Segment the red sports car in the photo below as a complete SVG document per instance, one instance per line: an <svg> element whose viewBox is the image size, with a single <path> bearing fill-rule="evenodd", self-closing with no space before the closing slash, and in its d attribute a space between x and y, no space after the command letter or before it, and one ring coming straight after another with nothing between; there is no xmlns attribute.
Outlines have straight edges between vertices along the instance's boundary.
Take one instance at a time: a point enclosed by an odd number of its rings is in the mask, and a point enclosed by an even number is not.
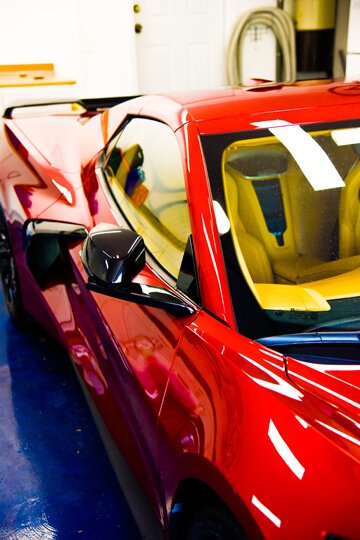
<svg viewBox="0 0 360 540"><path fill-rule="evenodd" d="M140 489L149 505L138 501L135 511L143 523L144 538L156 533L169 540L252 539L360 540L360 83L313 82L288 85L266 85L181 94L20 105L5 110L0 140L1 276L10 317L21 326L35 319L66 347L113 453L114 462L129 465L130 492Z"/></svg>

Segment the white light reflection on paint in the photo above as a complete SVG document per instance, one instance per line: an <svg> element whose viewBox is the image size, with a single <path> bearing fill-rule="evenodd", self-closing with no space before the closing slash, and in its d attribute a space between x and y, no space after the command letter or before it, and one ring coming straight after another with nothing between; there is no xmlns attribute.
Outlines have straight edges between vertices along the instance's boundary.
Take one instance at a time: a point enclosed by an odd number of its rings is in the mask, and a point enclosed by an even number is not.
<svg viewBox="0 0 360 540"><path fill-rule="evenodd" d="M261 386L282 395L284 395L294 400L301 401L304 396L299 390L268 369L267 369L245 355L239 353L239 355L265 373L274 380L274 382L268 381L263 380L252 376L247 373L246 374L248 377Z"/></svg>
<svg viewBox="0 0 360 540"><path fill-rule="evenodd" d="M187 121L188 122L189 115L188 114L188 110L186 109L182 111L180 115L181 117L181 121L184 125Z"/></svg>
<svg viewBox="0 0 360 540"><path fill-rule="evenodd" d="M272 352L268 351L265 349L260 349L260 353L261 352L265 355L269 356L269 360L268 358L264 358L265 361L272 366L277 369L283 372L284 368L284 359L283 355L279 353L277 356L276 353L272 354ZM282 365L270 361L272 358L282 363L280 364Z"/></svg>
<svg viewBox="0 0 360 540"><path fill-rule="evenodd" d="M52 181L55 186L64 197L69 204L72 204L73 200L71 192L65 187L53 179L52 180Z"/></svg>
<svg viewBox="0 0 360 540"><path fill-rule="evenodd" d="M330 431L351 442L360 447L360 440L345 433L333 427L318 420L315 420L317 423Z"/></svg>
<svg viewBox="0 0 360 540"><path fill-rule="evenodd" d="M252 500L252 504L258 509L273 523L278 527L280 528L281 526L281 520L273 513L262 503L259 501L255 495L253 495Z"/></svg>
<svg viewBox="0 0 360 540"><path fill-rule="evenodd" d="M347 415L340 411L338 411L338 415L340 415L344 418L349 422L350 422L355 425L356 428L360 429L360 423L358 422L357 422Z"/></svg>
<svg viewBox="0 0 360 540"><path fill-rule="evenodd" d="M262 353L274 358L278 359L279 360L284 361L284 358L282 354L280 353L276 353L276 351L269 351L265 349L260 349L260 350Z"/></svg>
<svg viewBox="0 0 360 540"><path fill-rule="evenodd" d="M307 429L309 426L309 425L305 420L300 417L296 415L295 416L296 420L305 428L303 429Z"/></svg>
<svg viewBox="0 0 360 540"><path fill-rule="evenodd" d="M269 359L265 359L263 360L267 362L267 364L268 364L275 368L276 369L282 372L284 372L284 370L283 366L280 365L270 361Z"/></svg>
<svg viewBox="0 0 360 540"><path fill-rule="evenodd" d="M289 371L289 376L293 376L300 379L304 381L310 385L320 389L344 401L357 408L358 409L360 409L360 404L352 400L347 398L343 395L331 390L330 388L324 386L319 384L314 381L303 376L295 372L291 371Z"/></svg>
<svg viewBox="0 0 360 540"><path fill-rule="evenodd" d="M325 373L332 372L329 374L333 377L337 378L335 374L335 373L340 372L360 371L360 368L358 364L354 365L349 364L349 365L320 364L316 363L307 362L307 365L315 370ZM357 388L357 386L351 385L352 386L353 386Z"/></svg>
<svg viewBox="0 0 360 540"><path fill-rule="evenodd" d="M303 477L305 469L298 460L280 434L275 425L273 421L270 419L269 427L268 431L268 435L276 450L280 456L293 473L301 480Z"/></svg>

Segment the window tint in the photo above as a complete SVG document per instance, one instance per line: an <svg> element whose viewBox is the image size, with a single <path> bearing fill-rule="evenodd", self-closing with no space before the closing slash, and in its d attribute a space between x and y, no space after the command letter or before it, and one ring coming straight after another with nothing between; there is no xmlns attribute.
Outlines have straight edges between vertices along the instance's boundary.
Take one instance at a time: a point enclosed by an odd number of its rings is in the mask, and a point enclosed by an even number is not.
<svg viewBox="0 0 360 540"><path fill-rule="evenodd" d="M174 278L178 277L180 267L187 240L190 234L190 224L183 169L179 148L173 131L166 125L156 121L147 119L133 119L123 129L107 157L105 171L109 186L120 208L135 231L143 237L148 250L156 259Z"/></svg>

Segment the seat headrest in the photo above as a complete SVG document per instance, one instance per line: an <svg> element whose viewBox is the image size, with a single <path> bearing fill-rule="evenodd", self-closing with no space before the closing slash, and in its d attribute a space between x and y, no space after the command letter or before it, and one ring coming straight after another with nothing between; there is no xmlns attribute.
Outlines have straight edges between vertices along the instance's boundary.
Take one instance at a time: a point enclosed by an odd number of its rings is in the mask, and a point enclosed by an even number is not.
<svg viewBox="0 0 360 540"><path fill-rule="evenodd" d="M288 157L286 149L275 145L269 145L265 147L261 147L243 148L233 152L228 159L228 164L239 173L246 178L251 179L271 177L283 174L287 171L288 165Z"/></svg>

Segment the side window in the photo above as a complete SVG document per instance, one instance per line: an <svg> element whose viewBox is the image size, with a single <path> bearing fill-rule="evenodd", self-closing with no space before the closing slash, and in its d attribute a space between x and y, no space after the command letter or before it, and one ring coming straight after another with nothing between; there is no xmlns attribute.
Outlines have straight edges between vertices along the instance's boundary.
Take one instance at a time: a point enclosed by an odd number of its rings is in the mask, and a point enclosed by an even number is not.
<svg viewBox="0 0 360 540"><path fill-rule="evenodd" d="M181 263L188 238L191 232L183 169L180 152L175 135L167 125L154 120L137 118L131 120L123 129L106 159L105 173L110 189L120 208L135 231L143 237L147 248L157 261L177 280Z"/></svg>

